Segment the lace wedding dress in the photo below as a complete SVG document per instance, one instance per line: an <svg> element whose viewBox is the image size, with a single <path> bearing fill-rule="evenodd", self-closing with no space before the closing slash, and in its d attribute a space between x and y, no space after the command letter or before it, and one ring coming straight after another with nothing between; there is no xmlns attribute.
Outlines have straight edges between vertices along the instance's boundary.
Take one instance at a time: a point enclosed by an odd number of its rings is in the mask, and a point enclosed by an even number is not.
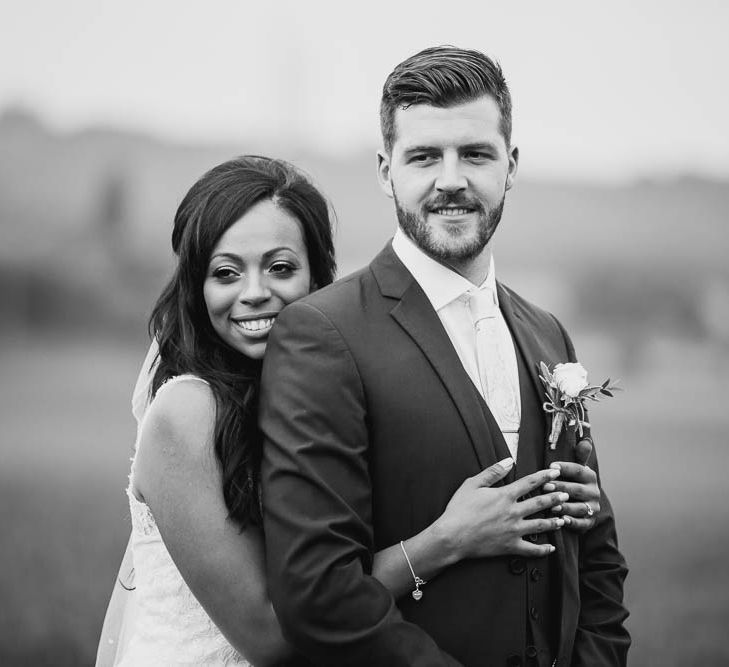
<svg viewBox="0 0 729 667"><path fill-rule="evenodd" d="M133 562L133 591L115 590L107 612L96 665L118 665L124 667L154 665L246 665L250 664L229 644L191 592L174 563L164 543L149 507L135 496L133 491L134 465L133 459L127 492L131 512L132 531L129 548ZM181 382L204 382L199 378L187 375L170 379L157 393L167 391L171 385ZM118 582L125 581L121 575ZM109 621L114 617L121 620Z"/></svg>

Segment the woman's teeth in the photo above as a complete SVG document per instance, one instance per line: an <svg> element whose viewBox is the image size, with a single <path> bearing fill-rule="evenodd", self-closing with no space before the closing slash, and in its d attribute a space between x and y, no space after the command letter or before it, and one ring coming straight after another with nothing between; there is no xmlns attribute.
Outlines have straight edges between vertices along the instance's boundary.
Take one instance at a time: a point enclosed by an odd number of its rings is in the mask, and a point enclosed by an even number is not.
<svg viewBox="0 0 729 667"><path fill-rule="evenodd" d="M275 318L263 318L265 319L249 320L240 320L235 322L238 326L246 331L254 332L270 328L273 324Z"/></svg>

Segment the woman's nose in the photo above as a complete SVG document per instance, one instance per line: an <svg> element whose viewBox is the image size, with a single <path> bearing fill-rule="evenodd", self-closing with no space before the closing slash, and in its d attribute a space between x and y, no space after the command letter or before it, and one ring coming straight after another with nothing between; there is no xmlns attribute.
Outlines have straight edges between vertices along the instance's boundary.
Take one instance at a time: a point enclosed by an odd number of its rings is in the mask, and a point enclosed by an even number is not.
<svg viewBox="0 0 729 667"><path fill-rule="evenodd" d="M240 302L249 305L258 305L266 301L271 298L271 292L267 280L261 276L252 276L247 282L239 297Z"/></svg>

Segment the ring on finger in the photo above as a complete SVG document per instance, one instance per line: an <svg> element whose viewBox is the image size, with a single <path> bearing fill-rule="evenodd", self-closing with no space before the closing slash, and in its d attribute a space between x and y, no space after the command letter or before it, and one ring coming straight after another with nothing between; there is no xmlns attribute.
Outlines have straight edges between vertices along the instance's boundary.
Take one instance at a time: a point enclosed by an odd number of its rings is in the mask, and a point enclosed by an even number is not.
<svg viewBox="0 0 729 667"><path fill-rule="evenodd" d="M584 507L585 506L587 514L586 515L587 517L591 517L594 515L594 511L591 506L587 502L583 502Z"/></svg>

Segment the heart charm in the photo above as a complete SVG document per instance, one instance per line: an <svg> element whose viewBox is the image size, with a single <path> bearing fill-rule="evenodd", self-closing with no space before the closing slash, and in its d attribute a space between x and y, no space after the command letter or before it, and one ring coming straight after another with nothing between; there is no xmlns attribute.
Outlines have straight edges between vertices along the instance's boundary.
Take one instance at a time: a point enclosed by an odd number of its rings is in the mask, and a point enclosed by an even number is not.
<svg viewBox="0 0 729 667"><path fill-rule="evenodd" d="M423 594L422 590L417 589L413 591L412 592L412 597L417 601L418 601L422 598Z"/></svg>

